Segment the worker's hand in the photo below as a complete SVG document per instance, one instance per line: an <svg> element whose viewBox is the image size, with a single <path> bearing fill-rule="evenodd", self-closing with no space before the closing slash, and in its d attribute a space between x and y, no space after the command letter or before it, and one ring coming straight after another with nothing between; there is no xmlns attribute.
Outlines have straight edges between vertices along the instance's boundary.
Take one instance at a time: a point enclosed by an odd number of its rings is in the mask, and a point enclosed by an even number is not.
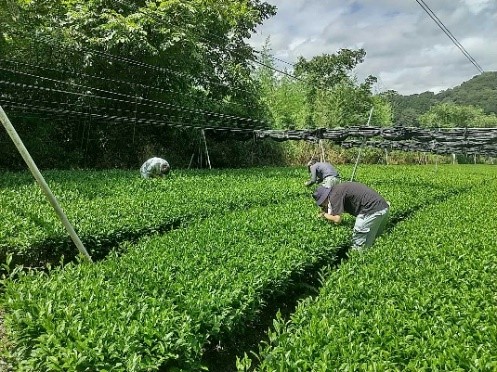
<svg viewBox="0 0 497 372"><path fill-rule="evenodd" d="M324 213L326 212L322 211L319 211L317 215L318 218L320 218L324 217Z"/></svg>

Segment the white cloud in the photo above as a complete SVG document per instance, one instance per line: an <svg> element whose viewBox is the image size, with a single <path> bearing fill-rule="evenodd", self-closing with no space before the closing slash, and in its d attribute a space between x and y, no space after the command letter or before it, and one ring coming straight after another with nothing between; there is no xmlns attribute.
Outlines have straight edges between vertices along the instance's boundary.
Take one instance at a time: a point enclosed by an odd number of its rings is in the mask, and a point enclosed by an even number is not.
<svg viewBox="0 0 497 372"><path fill-rule="evenodd" d="M487 8L491 8L492 2L496 3L495 2L494 0L463 0L462 2L464 3L473 14L475 14L479 13L483 11Z"/></svg>
<svg viewBox="0 0 497 372"><path fill-rule="evenodd" d="M305 39L301 37L294 39L288 46L288 48L291 50L293 50L297 48L303 44L306 40L306 39Z"/></svg>
<svg viewBox="0 0 497 372"><path fill-rule="evenodd" d="M476 68L415 1L381 0L346 1L342 0L268 0L279 8L278 14L264 23L250 42L259 49L269 35L273 55L293 64L300 55L307 59L326 53L334 53L343 48L357 49L364 48L367 54L365 60L355 71L360 81L369 75L378 76L380 90L394 89L403 94L409 94L444 90L461 84L479 73ZM425 2L454 36L485 71L497 71L497 0L425 0Z"/></svg>

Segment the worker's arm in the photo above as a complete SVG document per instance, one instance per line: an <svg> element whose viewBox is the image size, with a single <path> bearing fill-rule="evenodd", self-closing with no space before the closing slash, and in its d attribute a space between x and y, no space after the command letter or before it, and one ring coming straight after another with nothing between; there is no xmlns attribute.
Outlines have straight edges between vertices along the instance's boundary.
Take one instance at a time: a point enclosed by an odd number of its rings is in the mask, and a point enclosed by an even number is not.
<svg viewBox="0 0 497 372"><path fill-rule="evenodd" d="M307 186L309 186L317 182L317 168L316 163L309 168L310 174L310 180L309 180L304 184Z"/></svg>
<svg viewBox="0 0 497 372"><path fill-rule="evenodd" d="M340 223L342 219L341 215L335 215L324 212L321 212L321 216L330 221L336 223L334 224L338 224Z"/></svg>

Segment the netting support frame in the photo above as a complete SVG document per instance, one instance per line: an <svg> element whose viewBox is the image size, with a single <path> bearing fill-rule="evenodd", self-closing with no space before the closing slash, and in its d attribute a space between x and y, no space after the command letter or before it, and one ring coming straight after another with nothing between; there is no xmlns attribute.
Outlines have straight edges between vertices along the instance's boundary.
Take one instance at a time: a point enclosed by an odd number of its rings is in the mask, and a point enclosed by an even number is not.
<svg viewBox="0 0 497 372"><path fill-rule="evenodd" d="M24 145L20 137L1 106L0 107L0 121L3 125L16 147L18 151L26 163L29 169L40 187L54 209L57 215L63 224L80 253L90 262L92 262L91 258L79 237L62 209L55 196L52 192L28 151Z"/></svg>

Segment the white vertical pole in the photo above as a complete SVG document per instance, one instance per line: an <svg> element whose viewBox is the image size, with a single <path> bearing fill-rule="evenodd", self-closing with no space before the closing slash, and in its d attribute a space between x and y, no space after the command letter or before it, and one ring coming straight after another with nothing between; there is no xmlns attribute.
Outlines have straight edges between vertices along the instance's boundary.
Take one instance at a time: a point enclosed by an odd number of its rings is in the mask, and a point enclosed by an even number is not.
<svg viewBox="0 0 497 372"><path fill-rule="evenodd" d="M52 205L79 251L91 262L92 260L68 219L49 187L36 165L15 129L8 118L2 107L0 105L0 120L14 143L17 149L23 158L34 177Z"/></svg>
<svg viewBox="0 0 497 372"><path fill-rule="evenodd" d="M325 151L323 143L323 140L321 139L319 139L319 144L321 151L320 161L323 162L325 161Z"/></svg>
<svg viewBox="0 0 497 372"><path fill-rule="evenodd" d="M189 170L192 164L195 153L194 151L193 153L190 160L188 168Z"/></svg>
<svg viewBox="0 0 497 372"><path fill-rule="evenodd" d="M210 170L211 168L211 166L209 154L207 145L205 133L204 129L201 130L204 142L206 154L209 167Z"/></svg>
<svg viewBox="0 0 497 372"><path fill-rule="evenodd" d="M350 181L351 183L354 179L354 178L359 161L362 151L366 141L366 138L364 138L363 142L360 147L359 150L356 161L353 171ZM370 109L369 116L367 124L369 127L371 119L374 107L374 106Z"/></svg>

